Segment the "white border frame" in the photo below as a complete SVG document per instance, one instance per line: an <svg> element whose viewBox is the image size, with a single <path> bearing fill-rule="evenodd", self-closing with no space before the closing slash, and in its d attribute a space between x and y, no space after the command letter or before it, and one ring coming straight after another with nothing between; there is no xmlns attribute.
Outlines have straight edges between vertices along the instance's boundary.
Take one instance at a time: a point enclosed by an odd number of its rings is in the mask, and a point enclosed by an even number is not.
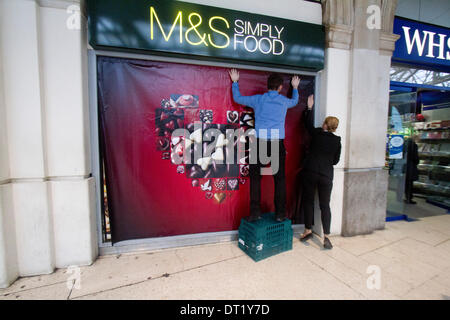
<svg viewBox="0 0 450 320"><path fill-rule="evenodd" d="M95 180L95 194L97 227L99 251L99 255L118 254L129 252L133 252L154 250L178 247L225 242L236 241L238 236L238 231L215 232L174 236L150 238L123 241L113 244L110 242L103 242L102 217L101 206L100 165L99 134L97 78L97 57L102 56L123 58L188 64L195 65L218 66L218 67L277 72L289 74L307 75L315 77L315 88L316 106L319 105L319 96L320 78L317 72L304 71L288 69L267 67L211 61L180 58L143 54L88 49L88 74L89 96L90 134L92 175ZM294 235L303 232L303 225L293 225Z"/></svg>

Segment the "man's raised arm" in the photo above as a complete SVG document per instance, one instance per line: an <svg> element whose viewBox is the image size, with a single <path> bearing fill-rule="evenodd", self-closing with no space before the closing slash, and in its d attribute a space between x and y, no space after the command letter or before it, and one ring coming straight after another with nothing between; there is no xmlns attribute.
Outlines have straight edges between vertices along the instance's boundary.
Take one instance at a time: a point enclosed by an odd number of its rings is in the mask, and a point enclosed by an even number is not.
<svg viewBox="0 0 450 320"><path fill-rule="evenodd" d="M291 83L293 87L292 98L287 100L289 101L287 103L287 108L291 108L297 105L299 97L298 88L300 82L300 78L298 76L294 76L291 81Z"/></svg>
<svg viewBox="0 0 450 320"><path fill-rule="evenodd" d="M239 82L239 72L235 69L231 69L229 72L230 77L233 82L232 87L233 98L236 103L240 104L254 108L257 104L257 95L249 96L243 96L240 94L238 80Z"/></svg>

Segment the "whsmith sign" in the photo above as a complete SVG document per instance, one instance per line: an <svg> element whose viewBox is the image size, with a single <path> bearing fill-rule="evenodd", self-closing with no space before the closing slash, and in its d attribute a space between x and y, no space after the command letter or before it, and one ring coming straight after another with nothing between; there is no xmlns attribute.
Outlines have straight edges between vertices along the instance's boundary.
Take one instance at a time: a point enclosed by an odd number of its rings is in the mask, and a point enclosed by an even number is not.
<svg viewBox="0 0 450 320"><path fill-rule="evenodd" d="M279 65L297 68L315 70L323 69L324 59L324 28L318 25L237 11L176 1L134 0L88 0L88 14L90 43L95 49L136 50L144 50L162 54L178 54L223 60L230 59L237 61L273 65Z"/></svg>
<svg viewBox="0 0 450 320"><path fill-rule="evenodd" d="M397 17L394 19L394 33L400 35L400 39L396 43L393 55L393 60L401 62L423 65L430 65L438 67L450 68L450 29L445 28Z"/></svg>

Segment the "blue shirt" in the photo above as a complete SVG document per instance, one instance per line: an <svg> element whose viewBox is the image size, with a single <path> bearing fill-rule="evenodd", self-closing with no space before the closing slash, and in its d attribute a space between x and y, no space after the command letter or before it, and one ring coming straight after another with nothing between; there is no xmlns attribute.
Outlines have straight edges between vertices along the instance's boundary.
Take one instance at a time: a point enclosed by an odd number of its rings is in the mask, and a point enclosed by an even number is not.
<svg viewBox="0 0 450 320"><path fill-rule="evenodd" d="M299 96L297 88L293 90L292 99L290 99L280 94L276 90L271 90L261 95L243 96L240 94L238 82L234 82L232 85L232 90L234 101L237 103L253 108L255 115L255 122L256 136L259 137L264 138L264 134L260 134L260 129L267 129L267 139L285 139L285 120L287 109L297 105ZM275 134L271 135L271 129L277 129L278 135L274 132Z"/></svg>

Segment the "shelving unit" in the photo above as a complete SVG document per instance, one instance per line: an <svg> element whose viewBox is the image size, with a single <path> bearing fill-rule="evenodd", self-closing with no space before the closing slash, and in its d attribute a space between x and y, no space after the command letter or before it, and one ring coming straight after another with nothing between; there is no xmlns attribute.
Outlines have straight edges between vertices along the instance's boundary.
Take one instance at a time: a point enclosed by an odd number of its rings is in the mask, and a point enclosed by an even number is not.
<svg viewBox="0 0 450 320"><path fill-rule="evenodd" d="M450 121L436 121L425 123L416 123L414 126L415 131L419 134L420 140L418 144L420 162L418 166L419 174L419 180L414 182L414 193L424 196L429 202L444 208L450 209Z"/></svg>

